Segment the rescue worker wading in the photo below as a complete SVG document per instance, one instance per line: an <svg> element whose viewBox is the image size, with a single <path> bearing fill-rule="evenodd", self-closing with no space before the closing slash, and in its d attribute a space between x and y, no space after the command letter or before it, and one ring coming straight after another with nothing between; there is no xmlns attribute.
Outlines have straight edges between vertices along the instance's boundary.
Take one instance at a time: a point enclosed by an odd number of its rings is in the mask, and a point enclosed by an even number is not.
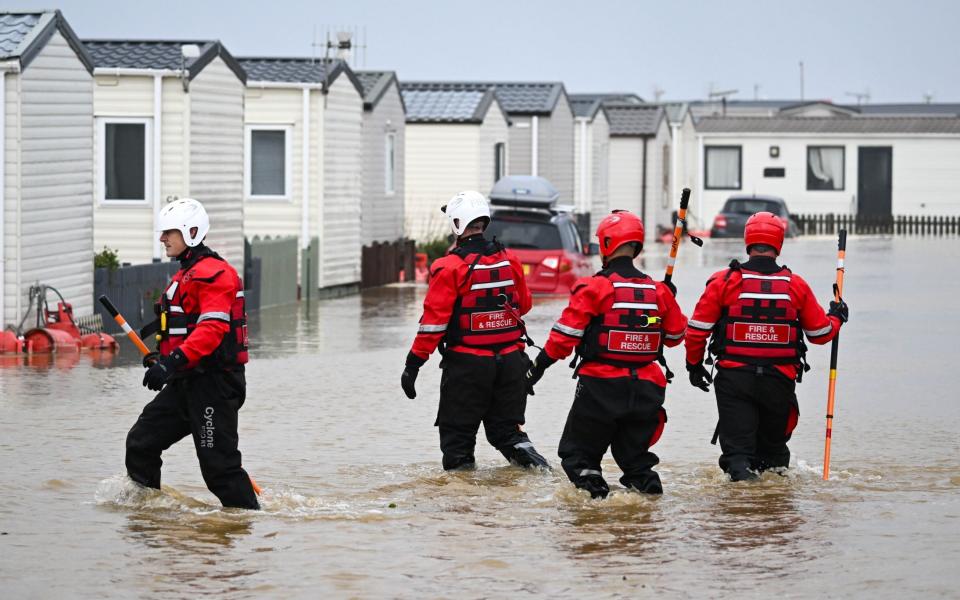
<svg viewBox="0 0 960 600"><path fill-rule="evenodd" d="M573 286L571 298L526 377L530 393L548 367L576 350L581 361L575 373L579 380L574 399L559 446L563 469L576 487L588 490L593 498L606 497L610 489L602 475L601 460L608 447L623 473L620 482L626 487L645 493L662 494L660 476L652 469L660 460L650 449L658 440L666 422L666 413L663 407L667 380L657 361L661 359L663 346L676 346L683 340L687 320L674 299L675 288L654 280L637 269L633 262L642 249L644 230L640 218L628 211L615 211L601 222L597 230L604 268L594 276L580 280Z"/></svg>
<svg viewBox="0 0 960 600"><path fill-rule="evenodd" d="M165 206L159 216L160 241L165 245L167 257L177 257L181 266L157 304L159 319L141 330L142 337L156 333L159 339L159 352L144 358L146 370L142 385L160 393L145 407L126 438L126 468L131 479L145 486L159 489L161 481L161 453L182 438L192 435L205 483L225 507L259 509L259 504L250 479L241 465L241 454L238 449L238 411L244 402L246 392L244 365L247 361L247 328L242 285L237 271L202 242L209 230L209 219L202 205L194 199L181 199Z"/></svg>
<svg viewBox="0 0 960 600"><path fill-rule="evenodd" d="M690 320L686 343L687 367L692 385L709 392L709 383L714 383L719 415L718 431L722 454L718 464L735 481L756 479L762 470L789 467L790 453L787 444L797 423L799 411L794 387L806 369L804 335L814 344L825 344L834 338L848 317L848 308L843 301L830 303L829 313L825 314L807 283L799 276L776 262L784 241L785 224L770 212L761 212L749 217L745 227L745 244L749 258L745 263L732 262L729 268L711 276ZM716 357L717 374L715 382L702 363L710 334L710 353Z"/></svg>
<svg viewBox="0 0 960 600"><path fill-rule="evenodd" d="M538 453L522 428L526 404L524 376L529 360L524 352L525 329L521 316L530 310L532 302L519 259L494 240L486 240L482 234L491 219L488 201L478 191L457 193L443 209L457 238L456 249L431 264L430 282L418 331L400 381L404 392L411 399L416 398L415 383L419 369L439 345L443 356L440 366L442 370L439 410L435 425L439 428L443 468L449 470L474 467L476 435L482 421L487 440L511 462L526 467L549 467L547 461Z"/></svg>

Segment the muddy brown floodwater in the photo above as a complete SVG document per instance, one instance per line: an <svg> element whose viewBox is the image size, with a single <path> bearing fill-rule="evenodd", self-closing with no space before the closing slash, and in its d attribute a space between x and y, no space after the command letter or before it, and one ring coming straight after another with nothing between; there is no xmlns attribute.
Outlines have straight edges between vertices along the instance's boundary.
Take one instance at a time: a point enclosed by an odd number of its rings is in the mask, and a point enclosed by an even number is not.
<svg viewBox="0 0 960 600"><path fill-rule="evenodd" d="M124 436L151 395L140 385L142 369L130 348L109 366L95 365L87 355L74 364L26 365L19 359L0 358L0 593L4 598L95 597L507 597L633 597L663 593L670 597L956 597L960 576L960 404L953 372L958 368L960 273L957 240L850 238L846 290L852 317L841 337L832 478L820 480L829 347L812 347L809 358L813 368L799 389L801 420L792 442L793 462L788 477L766 474L758 484L729 484L716 466L718 449L708 443L716 420L715 401L680 378L668 389L669 424L657 447L666 494L656 499L617 491L607 501L594 501L575 491L560 472L531 472L508 466L480 437L476 472L443 473L434 423L439 381L436 356L422 369L417 400L406 400L397 382L419 315L424 287L387 287L351 297L263 311L251 319L253 353L248 372L249 395L240 417L244 464L264 488L262 513L222 510L203 485L190 442L180 443L164 455L164 491L143 493L123 477ZM569 369L560 363L548 372L529 403L527 429L540 451L557 465L556 448L574 388ZM676 276L683 310L689 314L707 276L739 253L739 243L710 242L704 251L685 244ZM834 275L835 241L827 237L788 241L783 261L805 277L825 304ZM527 323L534 338L542 342L564 299L539 299ZM644 269L662 274L663 256L645 258ZM619 474L609 456L603 465L613 483ZM666 354L675 367L683 367L680 349Z"/></svg>

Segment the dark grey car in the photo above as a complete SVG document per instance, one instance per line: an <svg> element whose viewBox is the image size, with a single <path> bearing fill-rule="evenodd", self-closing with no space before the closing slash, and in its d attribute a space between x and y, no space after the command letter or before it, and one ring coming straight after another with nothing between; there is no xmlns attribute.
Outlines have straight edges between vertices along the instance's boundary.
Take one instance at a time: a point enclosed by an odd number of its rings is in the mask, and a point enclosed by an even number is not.
<svg viewBox="0 0 960 600"><path fill-rule="evenodd" d="M728 198L721 210L715 218L710 237L718 238L742 237L747 219L757 212L770 212L784 220L787 226L786 237L792 237L796 235L798 227L788 210L785 201L780 197L764 195L735 195Z"/></svg>

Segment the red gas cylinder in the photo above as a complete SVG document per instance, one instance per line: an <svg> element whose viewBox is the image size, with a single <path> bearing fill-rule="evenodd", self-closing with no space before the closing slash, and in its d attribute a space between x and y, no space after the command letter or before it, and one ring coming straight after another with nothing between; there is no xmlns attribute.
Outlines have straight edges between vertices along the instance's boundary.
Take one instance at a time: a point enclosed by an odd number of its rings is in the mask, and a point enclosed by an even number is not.
<svg viewBox="0 0 960 600"><path fill-rule="evenodd" d="M428 257L426 253L415 253L415 282L427 282L429 274L428 267Z"/></svg>
<svg viewBox="0 0 960 600"><path fill-rule="evenodd" d="M65 331L57 329L41 328L35 328L26 332L24 336L25 342L24 341L25 348L28 353L47 353L58 352L68 353L80 351L80 344L79 339L74 337L69 333Z"/></svg>
<svg viewBox="0 0 960 600"><path fill-rule="evenodd" d="M88 350L118 350L118 344L112 336L102 333L90 333L82 336L80 340L82 348Z"/></svg>
<svg viewBox="0 0 960 600"><path fill-rule="evenodd" d="M9 330L0 331L0 353L21 353L23 350L23 345L22 340L18 338L14 332Z"/></svg>

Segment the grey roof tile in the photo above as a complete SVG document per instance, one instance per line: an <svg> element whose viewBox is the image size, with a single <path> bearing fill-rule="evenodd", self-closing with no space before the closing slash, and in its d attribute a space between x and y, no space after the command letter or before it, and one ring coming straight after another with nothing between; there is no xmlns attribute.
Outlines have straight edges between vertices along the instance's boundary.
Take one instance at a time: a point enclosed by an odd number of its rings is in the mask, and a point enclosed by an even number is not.
<svg viewBox="0 0 960 600"><path fill-rule="evenodd" d="M257 81L283 83L331 85L342 73L346 75L360 95L364 95L361 83L356 75L345 61L337 59L320 59L297 57L239 57L238 62L247 73L249 81Z"/></svg>
<svg viewBox="0 0 960 600"><path fill-rule="evenodd" d="M481 123L489 105L493 100L493 90L417 89L403 89L402 95L406 108L406 122L413 123Z"/></svg>
<svg viewBox="0 0 960 600"><path fill-rule="evenodd" d="M702 117L697 124L697 131L704 133L805 133L811 134L832 133L859 134L960 134L960 117L911 116L903 117L875 116L858 116L853 117Z"/></svg>
<svg viewBox="0 0 960 600"><path fill-rule="evenodd" d="M246 80L246 72L218 40L136 40L114 39L93 39L82 41L91 56L95 67L100 68L171 70L178 70L185 66L193 79L214 57L220 56L242 81ZM200 49L200 56L183 61L182 56L183 45L197 45Z"/></svg>
<svg viewBox="0 0 960 600"><path fill-rule="evenodd" d="M10 58L18 56L17 52L20 45L40 20L42 13L6 13L0 14L0 58Z"/></svg>
<svg viewBox="0 0 960 600"><path fill-rule="evenodd" d="M0 59L19 59L21 69L26 69L54 34L59 32L87 70L92 72L93 64L89 54L59 10L50 11L0 11Z"/></svg>
<svg viewBox="0 0 960 600"><path fill-rule="evenodd" d="M248 74L248 79L252 81L286 82L305 83L324 83L328 70L332 72L338 64L320 59L284 58L255 58L241 57L237 59Z"/></svg>
<svg viewBox="0 0 960 600"><path fill-rule="evenodd" d="M610 136L629 136L638 137L655 136L661 121L665 115L664 109L658 105L616 103L605 103L604 107L610 123Z"/></svg>
<svg viewBox="0 0 960 600"><path fill-rule="evenodd" d="M97 40L84 40L83 42L91 55L97 68L163 69L170 70L176 70L181 68L182 45L198 45L203 53L214 42L209 40L201 41L194 40L174 41Z"/></svg>
<svg viewBox="0 0 960 600"><path fill-rule="evenodd" d="M527 114L548 115L552 113L560 97L564 92L563 84L559 82L450 82L443 81L433 82L404 82L402 84L403 89L469 91L482 91L487 89L494 88L501 105L508 114Z"/></svg>
<svg viewBox="0 0 960 600"><path fill-rule="evenodd" d="M570 95L570 101L575 117L583 117L592 119L599 110L602 104L601 100L591 97L583 98L575 95Z"/></svg>
<svg viewBox="0 0 960 600"><path fill-rule="evenodd" d="M357 78L363 88L364 106L365 110L372 110L380 100L390 86L392 82L397 81L395 71L355 71Z"/></svg>
<svg viewBox="0 0 960 600"><path fill-rule="evenodd" d="M859 106L849 106L849 108L854 108L866 115L898 115L902 116L915 115L927 115L960 116L960 103L890 103L888 104L867 104Z"/></svg>

